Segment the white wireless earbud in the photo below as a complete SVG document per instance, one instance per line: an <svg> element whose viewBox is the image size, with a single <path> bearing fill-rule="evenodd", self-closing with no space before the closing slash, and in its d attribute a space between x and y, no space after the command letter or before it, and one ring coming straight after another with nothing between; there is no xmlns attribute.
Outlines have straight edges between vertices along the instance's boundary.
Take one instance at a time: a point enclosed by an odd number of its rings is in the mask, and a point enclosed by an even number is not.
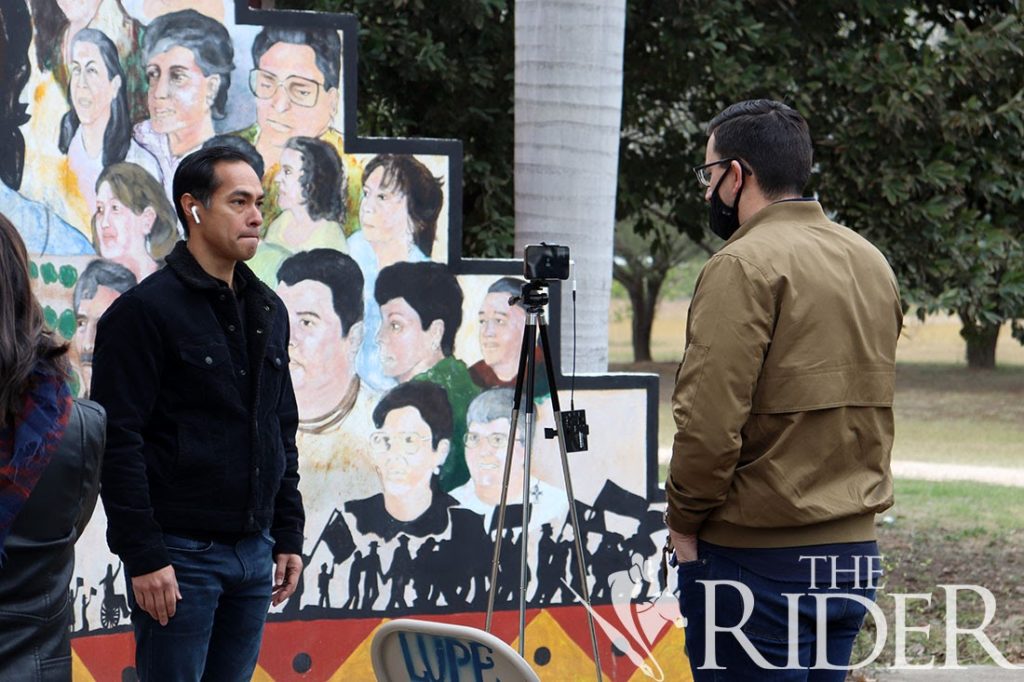
<svg viewBox="0 0 1024 682"><path fill-rule="evenodd" d="M194 204L191 208L191 212L193 217L194 217L196 224L200 224L201 222L197 209L197 208Z"/></svg>

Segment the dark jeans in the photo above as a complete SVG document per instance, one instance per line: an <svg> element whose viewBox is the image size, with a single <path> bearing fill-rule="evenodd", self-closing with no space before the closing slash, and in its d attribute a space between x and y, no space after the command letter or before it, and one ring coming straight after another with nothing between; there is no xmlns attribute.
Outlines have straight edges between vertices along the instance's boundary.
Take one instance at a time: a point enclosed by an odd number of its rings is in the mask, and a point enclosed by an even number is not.
<svg viewBox="0 0 1024 682"><path fill-rule="evenodd" d="M867 610L863 603L836 595L847 594L873 601L875 589L840 585L836 590L829 589L828 581L820 581L814 590L807 584L779 582L748 571L733 561L709 550L702 544L699 550L699 560L678 565L681 614L686 618L686 649L695 682L755 682L843 682L853 645ZM827 640L822 644L828 663L819 660L817 635L819 609L824 612ZM750 589L746 596L733 584L709 585L702 581L733 581ZM790 603L785 594L799 594L791 624ZM832 595L820 605L814 594ZM710 630L712 625L720 628L717 633ZM734 632L721 632L730 626ZM791 630L795 643L791 648ZM826 666L844 668L835 671ZM744 645L755 650L752 655Z"/></svg>
<svg viewBox="0 0 1024 682"><path fill-rule="evenodd" d="M165 534L164 541L169 551L182 599L177 602L176 613L164 627L136 605L132 589L128 590L132 604L136 646L136 667L141 682L154 680L182 682L251 680L260 649L263 628L270 602L273 574L272 539L265 533L246 538L233 545L189 539Z"/></svg>

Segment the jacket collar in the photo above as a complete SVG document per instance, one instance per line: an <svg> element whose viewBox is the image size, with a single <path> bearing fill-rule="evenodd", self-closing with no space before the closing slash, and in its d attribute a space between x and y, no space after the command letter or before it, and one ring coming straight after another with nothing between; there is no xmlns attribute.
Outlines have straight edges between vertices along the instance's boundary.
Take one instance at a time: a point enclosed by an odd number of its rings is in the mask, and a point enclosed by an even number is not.
<svg viewBox="0 0 1024 682"><path fill-rule="evenodd" d="M770 204L751 217L727 240L726 244L730 244L741 238L760 225L778 221L811 224L824 224L830 222L825 214L819 202L812 200L785 200Z"/></svg>
<svg viewBox="0 0 1024 682"><path fill-rule="evenodd" d="M212 276L205 271L187 248L187 242L183 240L178 242L172 251L166 258L166 264L183 283L190 288L207 291L215 291L226 287L226 283ZM276 307L273 294L243 262L236 262L234 269L234 274L239 290L245 290L249 293L254 293L262 306L269 306L268 313Z"/></svg>

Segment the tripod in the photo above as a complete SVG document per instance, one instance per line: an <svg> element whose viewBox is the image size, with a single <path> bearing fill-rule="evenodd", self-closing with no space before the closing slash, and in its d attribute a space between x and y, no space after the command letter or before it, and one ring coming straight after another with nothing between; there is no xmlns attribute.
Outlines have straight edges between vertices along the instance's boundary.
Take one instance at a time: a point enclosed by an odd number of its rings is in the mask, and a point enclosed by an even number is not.
<svg viewBox="0 0 1024 682"><path fill-rule="evenodd" d="M548 285L542 280L531 280L523 285L521 296L510 298L510 306L522 300L527 312L527 321L524 331L513 401L497 525L497 531L492 564L485 630L490 633L495 600L508 491L514 448L525 383L525 431L520 563L519 616L519 641L518 652L522 657L525 646L525 618L527 587L527 561L531 464L535 423L534 391L535 387L537 333L539 328L541 346L551 397L566 492L574 536L573 540L582 591L582 598L587 608L587 617L598 682L602 677L595 627L590 607L586 567L568 463L566 444L543 307L548 303L548 296L544 289Z"/></svg>

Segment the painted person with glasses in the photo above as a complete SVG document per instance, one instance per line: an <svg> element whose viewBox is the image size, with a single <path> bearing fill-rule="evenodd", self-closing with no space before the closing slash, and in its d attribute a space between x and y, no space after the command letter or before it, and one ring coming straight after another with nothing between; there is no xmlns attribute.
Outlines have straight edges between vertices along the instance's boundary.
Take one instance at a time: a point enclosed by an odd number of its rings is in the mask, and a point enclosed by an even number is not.
<svg viewBox="0 0 1024 682"><path fill-rule="evenodd" d="M470 403L467 413L467 432L464 439L466 461L471 477L469 481L450 492L461 506L484 516L484 528L491 528L493 514L500 502L502 481L507 452L513 391L507 387L484 391ZM541 526L548 522L559 529L568 511L568 502L564 491L534 477L530 486L530 528L533 544L539 539ZM521 505L523 492L524 422L520 421L514 443L507 501L507 505Z"/></svg>
<svg viewBox="0 0 1024 682"><path fill-rule="evenodd" d="M380 482L382 492L364 499L347 502L344 509L354 517L356 530L363 535L374 534L386 542L401 534L418 537L443 533L449 526L448 508L455 506L455 500L440 490L438 483L440 468L449 455L452 439L452 413L444 389L430 382L416 381L399 385L383 396L373 412L373 421L377 430L370 435L370 457Z"/></svg>
<svg viewBox="0 0 1024 682"><path fill-rule="evenodd" d="M807 122L796 110L776 100L750 100L731 105L710 121L704 164L695 169L710 206L710 229L726 242L702 267L688 313L685 350L671 404L677 429L666 487L666 521L678 565L680 609L686 620L686 648L694 680L805 680L843 682L854 642L871 599L879 562L874 516L892 505L893 402L896 343L903 323L898 285L885 257L863 237L828 218L818 201L802 197L812 169L812 144ZM815 597L828 593L829 606L819 611ZM735 581L731 587L715 586L722 580Z"/></svg>

